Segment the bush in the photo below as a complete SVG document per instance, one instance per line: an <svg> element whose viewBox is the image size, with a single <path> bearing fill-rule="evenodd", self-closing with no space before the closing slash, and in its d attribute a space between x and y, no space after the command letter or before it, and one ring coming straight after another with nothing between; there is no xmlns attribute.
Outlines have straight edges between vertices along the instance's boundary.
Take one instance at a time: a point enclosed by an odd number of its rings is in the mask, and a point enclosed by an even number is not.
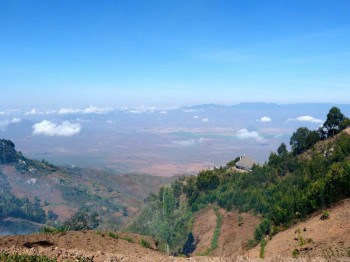
<svg viewBox="0 0 350 262"><path fill-rule="evenodd" d="M89 213L80 210L76 213L69 219L64 222L63 225L67 230L79 231L80 230L89 230L97 228L99 224L98 214L95 212L91 214L87 214Z"/></svg>
<svg viewBox="0 0 350 262"><path fill-rule="evenodd" d="M298 257L300 252L299 251L298 249L294 249L292 252L292 254L293 258L297 258Z"/></svg>
<svg viewBox="0 0 350 262"><path fill-rule="evenodd" d="M0 262L54 262L57 260L55 259L51 259L46 256L40 255L32 255L20 254L16 254L0 253Z"/></svg>
<svg viewBox="0 0 350 262"><path fill-rule="evenodd" d="M147 248L151 249L152 248L151 245L147 240L141 239L140 244L141 246Z"/></svg>
<svg viewBox="0 0 350 262"><path fill-rule="evenodd" d="M119 238L118 234L112 233L114 232L109 232L108 234L111 238L118 239Z"/></svg>
<svg viewBox="0 0 350 262"><path fill-rule="evenodd" d="M44 230L43 228L42 233L47 234L54 234L65 233L67 230L67 228L63 227L52 228L48 227L44 227Z"/></svg>
<svg viewBox="0 0 350 262"><path fill-rule="evenodd" d="M330 218L330 212L326 210L324 212L323 210L321 217L320 218L321 220L325 220Z"/></svg>

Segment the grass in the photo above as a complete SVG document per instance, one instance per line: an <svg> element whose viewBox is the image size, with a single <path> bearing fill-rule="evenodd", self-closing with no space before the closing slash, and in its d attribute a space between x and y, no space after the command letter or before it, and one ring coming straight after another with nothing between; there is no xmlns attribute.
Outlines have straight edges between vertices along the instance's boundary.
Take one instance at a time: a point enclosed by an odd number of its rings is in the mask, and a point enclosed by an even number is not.
<svg viewBox="0 0 350 262"><path fill-rule="evenodd" d="M264 259L265 257L265 251L266 245L267 243L265 239L262 239L260 243L260 258Z"/></svg>
<svg viewBox="0 0 350 262"><path fill-rule="evenodd" d="M119 238L127 241L131 243L134 243L134 240L132 238L128 237L121 237Z"/></svg>
<svg viewBox="0 0 350 262"><path fill-rule="evenodd" d="M0 262L56 262L56 259L51 259L46 256L40 255L32 255L20 254L16 254L0 253Z"/></svg>
<svg viewBox="0 0 350 262"><path fill-rule="evenodd" d="M118 239L119 237L119 235L115 233L111 232L109 232L108 235L109 236L114 239Z"/></svg>
<svg viewBox="0 0 350 262"><path fill-rule="evenodd" d="M146 240L145 239L141 239L140 244L141 246L147 248L151 249L152 248L150 243Z"/></svg>
<svg viewBox="0 0 350 262"><path fill-rule="evenodd" d="M115 233L111 232L109 232L108 235L112 238L117 239L121 239L127 241L131 243L134 243L134 240L132 238L125 236L121 236ZM98 232L97 234L99 234ZM100 234L102 234L101 232Z"/></svg>
<svg viewBox="0 0 350 262"><path fill-rule="evenodd" d="M297 231L298 235L298 238L297 236L299 246L303 246L305 244L305 240L303 238L301 234L301 231L298 227Z"/></svg>
<svg viewBox="0 0 350 262"><path fill-rule="evenodd" d="M68 231L67 228L63 227L54 228L48 227L44 227L44 229L40 232L47 234L57 234L64 233Z"/></svg>

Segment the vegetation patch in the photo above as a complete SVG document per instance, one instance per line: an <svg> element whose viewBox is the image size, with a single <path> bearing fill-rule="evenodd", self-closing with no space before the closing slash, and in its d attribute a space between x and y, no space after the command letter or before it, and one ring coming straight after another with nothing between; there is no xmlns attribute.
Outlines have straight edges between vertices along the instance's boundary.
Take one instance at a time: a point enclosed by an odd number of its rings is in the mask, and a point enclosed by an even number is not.
<svg viewBox="0 0 350 262"><path fill-rule="evenodd" d="M147 240L143 239L141 239L140 244L141 246L147 248L152 249L151 245Z"/></svg>
<svg viewBox="0 0 350 262"><path fill-rule="evenodd" d="M267 242L265 239L262 239L260 243L260 258L264 259L265 257L265 250Z"/></svg>
<svg viewBox="0 0 350 262"><path fill-rule="evenodd" d="M292 256L293 258L297 258L299 256L300 252L298 249L294 249L292 252Z"/></svg>
<svg viewBox="0 0 350 262"><path fill-rule="evenodd" d="M67 228L63 227L51 228L53 227L44 227L42 231L41 232L45 234L62 234L66 232L67 232Z"/></svg>
<svg viewBox="0 0 350 262"><path fill-rule="evenodd" d="M321 217L320 218L321 220L325 220L330 218L330 212L328 210L324 210L326 211L323 211Z"/></svg>
<svg viewBox="0 0 350 262"><path fill-rule="evenodd" d="M115 233L111 232L109 232L108 235L109 236L114 239L118 239L119 237L119 235Z"/></svg>
<svg viewBox="0 0 350 262"><path fill-rule="evenodd" d="M32 255L20 254L16 254L0 253L0 262L56 262L56 259L51 259L46 256L40 255Z"/></svg>

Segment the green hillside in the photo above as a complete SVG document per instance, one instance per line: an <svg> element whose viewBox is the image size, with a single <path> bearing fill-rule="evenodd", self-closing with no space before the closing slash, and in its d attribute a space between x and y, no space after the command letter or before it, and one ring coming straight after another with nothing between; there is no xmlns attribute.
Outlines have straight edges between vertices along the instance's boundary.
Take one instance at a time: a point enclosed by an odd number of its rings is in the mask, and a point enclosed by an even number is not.
<svg viewBox="0 0 350 262"><path fill-rule="evenodd" d="M251 245L259 243L265 235L273 235L296 222L305 218L315 211L324 209L331 204L350 196L350 146L349 119L342 114L339 109L334 107L330 110L324 125L317 130L313 131L303 127L298 129L292 136L290 141L291 147L290 153L284 143L279 147L276 153L271 153L268 162L261 165L255 165L251 172L243 173L231 168L232 162L225 166L200 172L197 176L179 178L169 186L161 188L158 195L151 195L143 212L129 229L134 232L153 236L159 242L159 248L165 252L169 251L173 254L190 253L193 242L192 229L192 224L195 213L210 204L215 204L228 210L249 211L256 213L263 218L261 223L255 229L254 239L249 240Z"/></svg>

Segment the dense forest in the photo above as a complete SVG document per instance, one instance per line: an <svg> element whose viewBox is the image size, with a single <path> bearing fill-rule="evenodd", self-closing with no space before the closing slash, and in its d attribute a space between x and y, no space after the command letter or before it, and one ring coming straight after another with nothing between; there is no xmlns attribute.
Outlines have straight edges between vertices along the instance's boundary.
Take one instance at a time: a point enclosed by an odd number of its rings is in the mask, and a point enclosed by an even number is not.
<svg viewBox="0 0 350 262"><path fill-rule="evenodd" d="M196 176L182 177L173 182L170 186L162 187L157 195L152 193L147 200L146 206L141 214L130 227L129 231L153 236L159 242L159 249L176 255L181 254L189 254L192 250L193 236L191 230L195 213L210 204L215 204L227 210L237 210L243 212L253 212L262 217L261 223L256 227L254 237L249 241L251 245L257 244L267 235L271 236L316 211L321 210L333 203L350 196L350 135L347 130L342 131L350 126L350 120L342 114L338 108L334 107L329 110L325 123L317 130L310 130L305 127L298 128L290 140L291 149L289 153L285 144L281 144L275 153L271 153L268 162L261 165L255 165L251 172L238 172L233 167L237 159L229 162L226 166L203 171Z"/></svg>

